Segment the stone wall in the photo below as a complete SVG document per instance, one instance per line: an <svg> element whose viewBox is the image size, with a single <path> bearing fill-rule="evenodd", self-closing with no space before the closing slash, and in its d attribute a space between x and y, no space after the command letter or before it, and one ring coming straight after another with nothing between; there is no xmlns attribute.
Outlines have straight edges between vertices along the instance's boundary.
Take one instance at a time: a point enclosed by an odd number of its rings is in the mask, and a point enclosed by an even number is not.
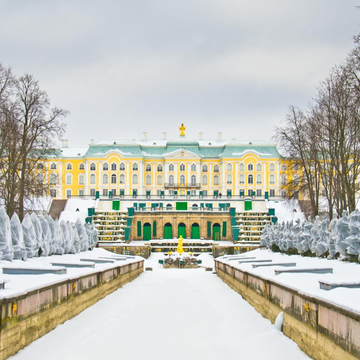
<svg viewBox="0 0 360 360"><path fill-rule="evenodd" d="M34 341L52 330L58 325L61 324L75 316L98 301L127 283L133 280L143 272L144 260L133 263L119 266L92 274L58 283L54 285L35 290L14 298L8 298L0 300L1 321L0 334L0 360L6 359Z"/></svg>
<svg viewBox="0 0 360 360"><path fill-rule="evenodd" d="M310 297L274 282L232 267L219 261L215 261L217 275L255 308L260 314L274 323L278 314L283 311L284 315L283 331L285 335L294 340L303 351L315 360L347 360L360 358L360 315L316 298Z"/></svg>

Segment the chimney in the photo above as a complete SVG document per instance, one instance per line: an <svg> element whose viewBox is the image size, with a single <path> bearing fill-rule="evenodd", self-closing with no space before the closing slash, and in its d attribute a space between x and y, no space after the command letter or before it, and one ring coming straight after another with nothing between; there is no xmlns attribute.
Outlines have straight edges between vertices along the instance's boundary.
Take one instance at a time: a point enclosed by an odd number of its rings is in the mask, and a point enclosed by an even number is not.
<svg viewBox="0 0 360 360"><path fill-rule="evenodd" d="M202 140L202 137L203 133L201 132L199 132L199 139Z"/></svg>
<svg viewBox="0 0 360 360"><path fill-rule="evenodd" d="M218 141L221 141L222 139L222 132L218 132Z"/></svg>
<svg viewBox="0 0 360 360"><path fill-rule="evenodd" d="M168 133L164 132L163 133L163 139L166 139L166 134Z"/></svg>
<svg viewBox="0 0 360 360"><path fill-rule="evenodd" d="M68 148L68 140L64 139L62 139L62 148Z"/></svg>
<svg viewBox="0 0 360 360"><path fill-rule="evenodd" d="M147 141L147 132L143 132L143 141Z"/></svg>
<svg viewBox="0 0 360 360"><path fill-rule="evenodd" d="M94 143L94 139L90 139L90 144L93 144Z"/></svg>

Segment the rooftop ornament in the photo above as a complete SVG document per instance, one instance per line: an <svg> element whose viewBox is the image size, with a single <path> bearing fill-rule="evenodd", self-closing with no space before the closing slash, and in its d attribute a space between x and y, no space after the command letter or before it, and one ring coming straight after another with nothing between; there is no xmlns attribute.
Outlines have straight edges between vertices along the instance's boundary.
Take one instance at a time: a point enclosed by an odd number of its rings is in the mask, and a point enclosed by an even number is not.
<svg viewBox="0 0 360 360"><path fill-rule="evenodd" d="M183 123L182 122L180 129L179 127L180 132L180 136L185 136L185 131L186 129Z"/></svg>

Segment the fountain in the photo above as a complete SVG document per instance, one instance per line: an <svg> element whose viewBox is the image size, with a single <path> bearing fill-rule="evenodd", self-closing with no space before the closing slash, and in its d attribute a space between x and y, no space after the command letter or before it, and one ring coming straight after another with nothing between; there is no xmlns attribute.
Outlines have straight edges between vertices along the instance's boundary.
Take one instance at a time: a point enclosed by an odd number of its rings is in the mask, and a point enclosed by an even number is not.
<svg viewBox="0 0 360 360"><path fill-rule="evenodd" d="M180 238L178 240L177 251L174 253L170 252L166 257L164 260L163 265L164 268L198 268L198 262L195 256L191 253L184 252L183 245L184 240L180 234Z"/></svg>

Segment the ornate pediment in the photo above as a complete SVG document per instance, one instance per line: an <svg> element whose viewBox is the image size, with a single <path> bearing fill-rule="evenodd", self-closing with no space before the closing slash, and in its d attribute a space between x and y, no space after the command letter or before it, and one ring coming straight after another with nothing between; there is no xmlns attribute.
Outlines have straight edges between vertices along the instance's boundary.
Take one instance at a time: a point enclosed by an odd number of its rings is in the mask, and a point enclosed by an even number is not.
<svg viewBox="0 0 360 360"><path fill-rule="evenodd" d="M179 149L165 155L164 156L165 159L184 159L188 158L195 159L193 158L199 159L200 157L200 156L188 150L180 149Z"/></svg>

